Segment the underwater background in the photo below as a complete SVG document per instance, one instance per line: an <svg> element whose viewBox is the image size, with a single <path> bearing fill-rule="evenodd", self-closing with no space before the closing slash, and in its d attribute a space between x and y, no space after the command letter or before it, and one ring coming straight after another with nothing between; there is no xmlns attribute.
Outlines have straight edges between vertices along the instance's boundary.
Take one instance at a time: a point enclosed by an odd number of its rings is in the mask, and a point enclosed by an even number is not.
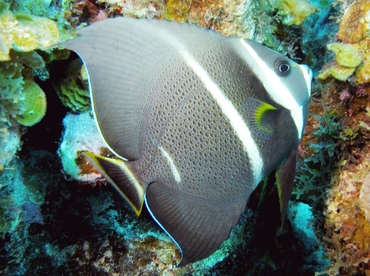
<svg viewBox="0 0 370 276"><path fill-rule="evenodd" d="M370 275L370 11L370 1L362 0L198 0L76 0L0 0L0 274L5 275ZM92 117L86 73L76 55L57 45L73 37L76 29L106 18L121 16L141 17L189 22L225 35L253 39L283 54L301 64L308 64L313 71L312 95L308 121L298 153L297 175L284 226L280 230L279 204L276 189L272 187L262 203L258 202L263 189L257 189L252 195L240 222L219 249L207 259L182 267L175 267L181 255L173 242L153 221L147 212L138 217L112 188L87 164L80 152L87 150L102 152L106 151Z"/></svg>

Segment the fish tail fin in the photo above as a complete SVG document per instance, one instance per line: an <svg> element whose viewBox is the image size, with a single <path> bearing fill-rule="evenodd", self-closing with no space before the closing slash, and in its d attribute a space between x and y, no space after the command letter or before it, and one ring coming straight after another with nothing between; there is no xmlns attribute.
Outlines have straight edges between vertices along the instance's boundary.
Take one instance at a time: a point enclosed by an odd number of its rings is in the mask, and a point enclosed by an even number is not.
<svg viewBox="0 0 370 276"><path fill-rule="evenodd" d="M282 228L284 223L289 200L293 188L296 168L296 151L293 151L290 155L285 161L278 169L275 174L280 205L281 219L281 226Z"/></svg>
<svg viewBox="0 0 370 276"><path fill-rule="evenodd" d="M116 159L100 156L95 154L91 152L84 152L84 154L88 159L118 192L121 196L125 198L126 200L134 210L138 217L141 213L142 209L144 200L144 196L145 192L143 187L140 183L136 176L133 174L129 164L120 159Z"/></svg>

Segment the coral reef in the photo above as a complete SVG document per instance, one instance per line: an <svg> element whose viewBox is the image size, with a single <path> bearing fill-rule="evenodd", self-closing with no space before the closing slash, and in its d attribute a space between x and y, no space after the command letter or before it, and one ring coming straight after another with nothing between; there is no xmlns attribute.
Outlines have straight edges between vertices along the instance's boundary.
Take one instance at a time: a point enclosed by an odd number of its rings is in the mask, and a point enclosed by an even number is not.
<svg viewBox="0 0 370 276"><path fill-rule="evenodd" d="M162 230L154 224L148 213L144 213L139 222L135 215L109 185L93 189L89 186L78 185L74 182L67 182L60 173L60 168L56 154L43 150L30 153L21 153L13 170L6 170L0 177L1 183L8 183L0 189L1 207L0 234L1 251L0 271L7 275L23 275L29 272L45 274L92 274L97 275L116 274L123 275L128 274L141 275L146 273L157 275L204 275L215 264L231 253L230 248L238 247L245 227L241 224L232 232L231 236L211 258L186 267L175 267L181 255L176 246Z"/></svg>
<svg viewBox="0 0 370 276"><path fill-rule="evenodd" d="M368 84L359 84L358 73L363 63L363 53L353 44L336 43L328 45L330 49L336 53L335 60L336 68L345 69L353 67L357 74L343 78L335 76L336 80L328 80L323 84L318 84L314 89L316 93L311 106L311 114L306 130L307 134L301 146L301 153L304 159L301 167L298 171L298 184L296 194L298 198L310 203L317 211L316 229L320 232L331 263L325 270L317 271L315 275L364 275L369 273L369 222L366 217L366 212L368 204L365 199L367 190L366 181L369 170L369 163L370 97L370 89ZM319 80L326 72L327 64L320 75ZM341 64L347 65L340 68Z"/></svg>
<svg viewBox="0 0 370 276"><path fill-rule="evenodd" d="M364 211L366 219L370 222L370 203L369 205L370 199L370 172L363 178L363 182L362 186L360 190L359 200L361 209Z"/></svg>
<svg viewBox="0 0 370 276"><path fill-rule="evenodd" d="M323 42L316 43L321 46L313 59L315 68L319 69L320 60L316 59L320 55L325 64L318 76L321 83L313 83L313 94L308 121L299 154L302 159L298 168L297 179L297 185L294 190L295 200L306 202L311 205L316 218L314 222L316 231L325 248L330 264L324 270L316 270L315 275L368 275L370 266L369 235L369 222L367 218L367 212L369 204L367 196L368 189L367 182L369 172L370 96L368 71L369 11L369 1L342 1L333 6L334 16L339 24L337 32L333 27L330 32L323 32ZM309 37L317 39L321 35L319 31L316 37ZM310 51L315 48L310 42Z"/></svg>
<svg viewBox="0 0 370 276"><path fill-rule="evenodd" d="M358 0L351 4L346 10L339 25L339 29L337 34L339 42L328 45L328 49L335 53L335 59L328 63L326 65L318 77L321 80L325 80L331 76L341 81L349 80L352 82L359 84L364 84L370 82L370 56L369 52L370 36L370 3L365 0Z"/></svg>
<svg viewBox="0 0 370 276"><path fill-rule="evenodd" d="M150 1L130 1L108 0L98 0L97 5L105 4L108 14L119 14L132 17L143 17L172 20L183 22L187 22L199 25L208 29L212 29L227 36L236 36L254 39L260 42L264 42L269 45L282 48L277 37L278 29L276 25L281 22L284 25L301 25L307 17L318 10L306 0L278 0L270 1L264 0L256 1L246 0L230 1L226 0L192 1L188 0L184 1L178 0L162 1L164 0ZM86 4L84 9L82 6L78 9L87 10L92 9L90 4ZM91 16L86 22L94 21L96 15L90 12Z"/></svg>
<svg viewBox="0 0 370 276"><path fill-rule="evenodd" d="M339 156L337 167L333 173L328 191L328 196L326 200L325 215L324 219L325 223L327 245L333 264L327 269L326 273L345 275L353 275L357 273L369 273L370 267L369 234L370 226L369 221L366 217L368 202L363 202L367 189L367 176L370 171L369 161L370 157L370 141L369 137L370 123L370 88L366 86L353 86L349 84L333 83L326 88L327 95L322 100L334 110L340 120L342 129L337 149Z"/></svg>
<svg viewBox="0 0 370 276"><path fill-rule="evenodd" d="M370 89L368 85L356 85L347 81L331 80L322 85L318 84L314 89L315 93L310 109L312 113L309 117L305 135L301 147L300 155L303 159L297 174L297 185L294 192L297 200L302 200L310 204L316 214L316 230L324 243L331 263L325 270L318 270L315 275L364 275L369 272L370 256L368 240L369 234L369 222L366 218L366 212L368 204L365 199L367 190L366 181L369 169L370 142L369 138L370 122Z"/></svg>
<svg viewBox="0 0 370 276"><path fill-rule="evenodd" d="M26 1L22 1L18 2L14 1L6 2L0 1L0 28L1 32L0 39L0 79L1 83L0 98L0 171L4 169L13 158L20 146L21 135L27 130L21 126L29 127L38 123L45 116L47 103L45 93L39 85L37 81L46 81L49 77L48 64L54 60L67 58L69 54L67 51L52 50L50 48L60 42L63 36L64 39L71 36L62 28L69 24L65 21L61 20L59 24L49 18L35 15L29 11L39 9L46 12L45 3L35 6L29 3L29 9L25 9ZM58 13L54 12L54 16Z"/></svg>
<svg viewBox="0 0 370 276"><path fill-rule="evenodd" d="M348 275L353 275L357 272L361 272L370 273L370 222L366 217L369 201L365 204L361 195L366 186L366 176L370 171L370 152L366 149L367 154L363 155L364 159L360 164L356 164L355 169L349 167L341 169L337 176L338 178L334 180L335 185L331 189L327 202L327 207L326 228L330 231L331 237L326 241L329 241L328 247L337 246L332 249L331 256L336 261L328 271L335 271L336 274L345 273Z"/></svg>
<svg viewBox="0 0 370 276"><path fill-rule="evenodd" d="M366 275L370 273L369 208L370 112L369 59L369 0L348 1L320 0L273 0L151 1L89 0L67 1L11 1L0 1L0 60L0 212L0 272L5 275L46 274L82 274L215 275L246 274L315 275ZM280 225L276 196L272 191L263 204L259 205L260 189L253 194L241 222L220 249L208 259L183 268L174 266L180 257L178 249L152 222L148 213L138 220L113 190L92 167L88 167L81 154L83 150L93 150L102 154L110 154L100 140L91 115L83 68L67 51L47 48L70 37L69 31L108 17L118 15L174 20L193 23L226 35L255 39L296 60L311 65L321 84L314 81L312 102L304 137L299 152L299 162L295 187L286 222L278 236L275 231ZM63 137L57 156L56 149L42 143L50 126L62 125L65 109L49 99L59 97L71 111L84 113L65 116L63 136L58 131L49 143L54 145ZM48 117L48 112L61 112L57 117L54 113ZM82 185L84 180L90 180L90 185ZM23 143L23 150L14 158ZM47 112L44 116L47 95Z"/></svg>

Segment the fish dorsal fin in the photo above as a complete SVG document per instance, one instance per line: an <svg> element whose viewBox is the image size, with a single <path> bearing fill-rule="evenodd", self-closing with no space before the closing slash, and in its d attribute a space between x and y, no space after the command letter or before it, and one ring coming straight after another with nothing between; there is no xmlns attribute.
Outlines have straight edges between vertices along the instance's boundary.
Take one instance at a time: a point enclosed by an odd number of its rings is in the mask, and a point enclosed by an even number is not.
<svg viewBox="0 0 370 276"><path fill-rule="evenodd" d="M132 172L129 166L129 164L119 159L114 159L101 156L95 154L90 152L84 152L84 154L95 166L99 171L107 180L132 207L137 215L141 213L144 200L144 190L139 181Z"/></svg>
<svg viewBox="0 0 370 276"><path fill-rule="evenodd" d="M79 54L86 67L88 74L93 111L100 131L109 148L118 155L130 161L139 159L141 155L140 144L145 128L145 117L150 99L154 81L161 78L157 75L161 72L159 65L166 66L166 61L161 58L160 51L168 52L168 49L161 48L160 39L157 35L155 20L152 25L143 20L124 18L116 18L98 22L78 31L78 36L61 45Z"/></svg>
<svg viewBox="0 0 370 276"><path fill-rule="evenodd" d="M245 210L245 204L234 205L229 202L226 204L220 204L220 202L211 201L184 194L159 182L155 182L149 185L146 195L146 205L151 214L156 221L171 237L181 250L182 255L182 259L179 266L194 262L207 257L215 251L223 241L227 239L233 226L238 222L240 215Z"/></svg>
<svg viewBox="0 0 370 276"><path fill-rule="evenodd" d="M278 191L280 206L282 225L285 218L286 212L288 205L289 199L293 188L296 169L296 151L293 151L290 155L285 161L276 171L275 175Z"/></svg>

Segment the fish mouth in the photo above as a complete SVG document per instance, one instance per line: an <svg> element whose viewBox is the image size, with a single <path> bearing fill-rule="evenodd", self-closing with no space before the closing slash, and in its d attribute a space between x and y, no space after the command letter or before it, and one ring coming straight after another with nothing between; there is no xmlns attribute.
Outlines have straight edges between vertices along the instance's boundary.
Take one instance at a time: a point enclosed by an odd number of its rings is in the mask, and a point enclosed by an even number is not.
<svg viewBox="0 0 370 276"><path fill-rule="evenodd" d="M305 81L306 81L308 93L308 97L312 96L311 95L311 84L313 76L312 70L306 65L304 64L300 65L299 66L304 76Z"/></svg>

